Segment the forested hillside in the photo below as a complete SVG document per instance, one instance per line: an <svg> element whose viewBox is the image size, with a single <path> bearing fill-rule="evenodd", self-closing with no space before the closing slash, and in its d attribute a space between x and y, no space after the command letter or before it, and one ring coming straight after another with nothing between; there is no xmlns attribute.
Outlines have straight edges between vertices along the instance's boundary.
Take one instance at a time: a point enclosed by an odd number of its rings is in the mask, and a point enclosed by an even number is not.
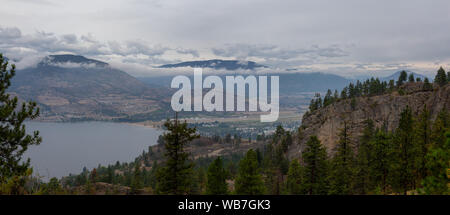
<svg viewBox="0 0 450 215"><path fill-rule="evenodd" d="M324 98L318 96L311 103L310 112L304 116L302 126L295 132L286 131L280 125L273 135L247 141L229 137L214 137L205 139L201 145L198 140L175 143L172 136L180 132L188 137L196 132L189 129L186 124L167 121L166 127L171 131L162 137L159 146L151 147L132 163L98 168L95 172L84 171L81 175L69 177L65 183L75 187L85 186L82 182L90 184L89 180L119 184L130 187L130 192L153 194L346 194L448 194L448 182L447 171L449 167L450 147L449 80L443 69L440 69L434 83L401 75L397 81L383 82L376 79L370 79L362 83L351 84L339 94L332 95L330 91ZM168 175L179 179L184 185L180 188L172 188L166 184ZM181 167L179 175L170 166L181 160ZM228 153L221 153L220 145L231 144ZM220 150L215 151L209 147L216 145ZM335 135L331 140L324 135ZM125 173L119 171L125 169Z"/></svg>

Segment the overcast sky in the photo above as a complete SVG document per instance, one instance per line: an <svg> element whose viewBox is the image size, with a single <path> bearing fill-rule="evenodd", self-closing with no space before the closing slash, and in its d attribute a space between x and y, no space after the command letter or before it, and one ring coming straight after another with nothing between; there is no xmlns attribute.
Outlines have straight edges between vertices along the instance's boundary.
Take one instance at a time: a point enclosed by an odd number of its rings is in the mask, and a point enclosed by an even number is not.
<svg viewBox="0 0 450 215"><path fill-rule="evenodd" d="M195 0L156 0L150 1L128 0L0 0L0 52L18 61L19 67L33 66L42 56L57 53L73 53L105 61L134 75L141 76L153 74L152 66L183 61L217 58L224 59L252 60L269 66L276 71L295 68L302 72L327 72L348 76L371 75L384 75L400 69L407 69L430 75L441 66L450 70L450 1L446 0L376 0L371 1L353 0L268 1L256 0Z"/></svg>

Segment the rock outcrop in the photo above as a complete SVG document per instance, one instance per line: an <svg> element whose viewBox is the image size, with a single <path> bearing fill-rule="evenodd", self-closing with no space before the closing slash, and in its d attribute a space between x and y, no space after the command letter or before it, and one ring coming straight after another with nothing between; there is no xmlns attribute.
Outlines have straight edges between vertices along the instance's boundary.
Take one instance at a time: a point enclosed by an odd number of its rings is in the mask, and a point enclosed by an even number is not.
<svg viewBox="0 0 450 215"><path fill-rule="evenodd" d="M442 87L435 85L433 91L422 91L422 83L406 83L400 90L387 94L369 97L360 97L356 98L354 104L352 105L351 99L341 100L311 113L305 114L302 121L303 133L304 138L299 143L292 146L289 151L290 157L299 156L310 136L316 135L324 146L326 147L329 155L339 139L338 135L345 121L350 128L350 133L353 140L357 140L360 136L365 126L365 120L372 119L376 127L387 126L388 130L392 131L398 126L400 114L407 106L411 107L414 114L419 114L423 109L425 104L430 111L432 120L434 120L439 112L444 109L450 112L450 83Z"/></svg>

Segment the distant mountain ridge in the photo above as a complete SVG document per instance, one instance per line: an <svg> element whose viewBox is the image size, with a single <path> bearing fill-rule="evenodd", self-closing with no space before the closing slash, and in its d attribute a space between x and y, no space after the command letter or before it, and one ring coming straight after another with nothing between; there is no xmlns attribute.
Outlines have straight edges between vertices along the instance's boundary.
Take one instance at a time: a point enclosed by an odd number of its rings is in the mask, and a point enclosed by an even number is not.
<svg viewBox="0 0 450 215"><path fill-rule="evenodd" d="M236 75L249 75L239 69L266 67L250 61L246 63L235 61L212 60L206 61L193 61L164 65L169 70L163 73L164 76L154 77L142 77L136 78L123 71L111 67L108 63L78 55L50 55L46 57L35 67L18 70L9 91L18 96L22 100L36 100L41 107L42 119L52 121L83 120L142 120L157 119L156 116L163 117L170 111L170 97L175 89L169 89L172 78L176 75L169 72L170 68L183 67L187 66L232 69L236 70ZM279 76L281 102L283 106L283 97L290 102L297 100L288 96L295 94L309 93L312 95L316 92L324 93L328 89L340 91L351 82L357 81L337 75L325 73L273 73L269 71L266 75L275 75ZM379 79L381 80L397 79L400 71L390 76ZM415 77L425 77L415 73ZM309 98L305 97L304 100L309 102ZM218 75L224 79L223 75Z"/></svg>
<svg viewBox="0 0 450 215"><path fill-rule="evenodd" d="M111 67L106 63L76 55L52 55L44 58L37 66L17 71L15 76L12 80L12 84L8 91L21 99L26 101L31 100L36 101L41 109L41 120L50 121L98 120L122 120L151 115L152 112L166 109L165 99L168 97L167 90L152 88L125 72ZM74 63L69 67L63 67L64 63ZM82 65L96 65L94 66L84 66Z"/></svg>
<svg viewBox="0 0 450 215"><path fill-rule="evenodd" d="M89 65L93 64L96 66L105 67L103 66L108 66L109 64L104 62L92 59L87 58L83 56L77 55L66 54L62 55L50 55L45 57L38 65L39 66L54 65L67 63L84 64Z"/></svg>
<svg viewBox="0 0 450 215"><path fill-rule="evenodd" d="M318 73L281 73L265 74L268 75L279 75L280 93L283 94L293 94L301 92L324 92L328 89L335 89L340 90L353 81L338 75L316 72ZM150 86L170 87L170 84L174 76L166 75L168 76L150 77L138 77L138 79ZM245 77L249 74L237 74ZM224 75L220 75L218 76L225 80ZM193 81L193 76L189 78Z"/></svg>
<svg viewBox="0 0 450 215"><path fill-rule="evenodd" d="M265 68L268 66L261 65L256 63L252 61L248 61L228 60L213 59L211 60L195 61L191 61L183 62L175 64L168 64L157 67L160 68L177 68L182 67L203 68L223 69L230 70L235 70L240 69L249 70L253 70L257 68Z"/></svg>

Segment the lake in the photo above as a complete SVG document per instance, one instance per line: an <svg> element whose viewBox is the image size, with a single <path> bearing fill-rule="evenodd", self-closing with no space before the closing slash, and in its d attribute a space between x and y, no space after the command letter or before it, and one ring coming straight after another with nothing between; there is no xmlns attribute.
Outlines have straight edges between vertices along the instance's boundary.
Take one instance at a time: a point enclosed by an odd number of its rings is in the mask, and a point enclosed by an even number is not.
<svg viewBox="0 0 450 215"><path fill-rule="evenodd" d="M37 146L31 146L25 154L24 158L29 157L34 168L34 174L38 174L46 179L53 177L60 177L69 175L71 173L77 174L81 172L84 166L90 169L98 166L98 164L106 165L113 164L117 161L124 162L130 162L144 151L148 151L148 147L157 143L158 137L163 131L149 127L139 126L121 123L101 122L61 123L27 122L26 125L27 132L30 133L35 130L39 130L43 140L41 144Z"/></svg>

